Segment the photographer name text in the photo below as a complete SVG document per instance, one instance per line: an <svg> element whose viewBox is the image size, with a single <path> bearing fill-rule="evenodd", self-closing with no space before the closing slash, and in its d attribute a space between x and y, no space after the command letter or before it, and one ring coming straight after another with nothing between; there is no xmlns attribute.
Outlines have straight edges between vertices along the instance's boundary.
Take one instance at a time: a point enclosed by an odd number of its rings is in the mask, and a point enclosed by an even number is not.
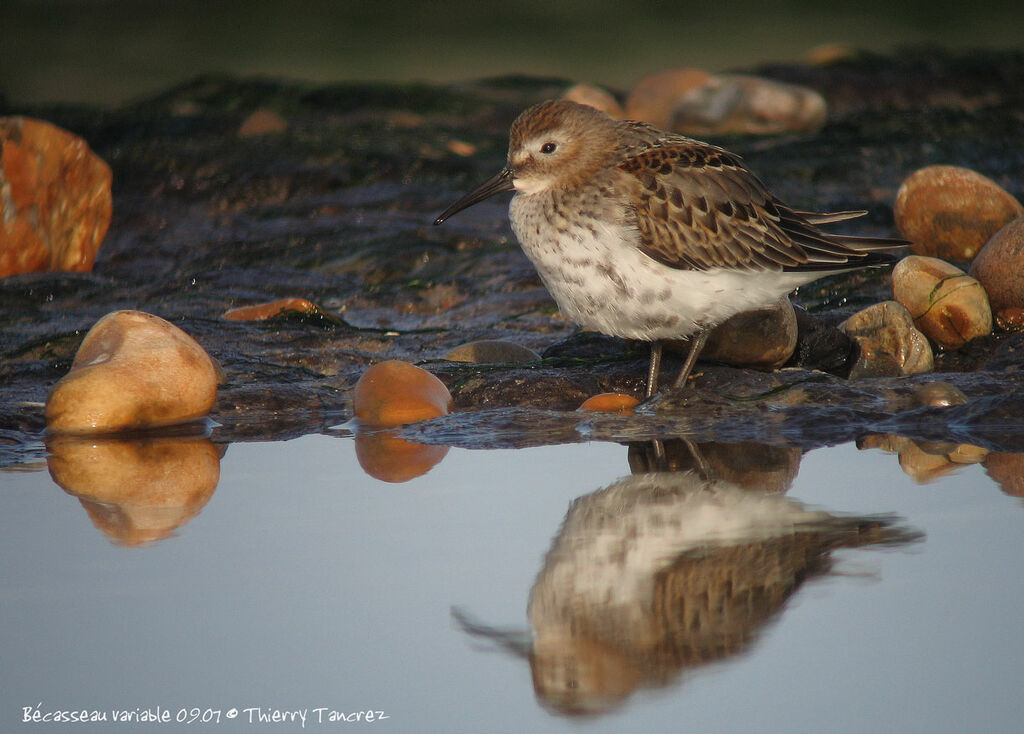
<svg viewBox="0 0 1024 734"><path fill-rule="evenodd" d="M363 723L372 723L389 719L389 715L383 711L370 709L346 711L324 706L288 709L261 706L227 709L192 707L170 708L161 706L129 709L70 709L48 708L41 702L34 706L22 707L21 723L35 723L44 724L65 723L69 724L102 722L126 724L216 724L232 721L239 721L253 725L300 724L303 729L308 725Z"/></svg>

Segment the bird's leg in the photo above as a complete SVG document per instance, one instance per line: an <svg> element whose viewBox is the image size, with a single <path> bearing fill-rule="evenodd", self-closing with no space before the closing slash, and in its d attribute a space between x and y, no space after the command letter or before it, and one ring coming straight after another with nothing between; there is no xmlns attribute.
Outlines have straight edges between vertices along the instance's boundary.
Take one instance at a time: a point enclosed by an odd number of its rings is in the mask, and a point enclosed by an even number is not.
<svg viewBox="0 0 1024 734"><path fill-rule="evenodd" d="M685 383L696 362L698 357L704 346L708 337L708 330L702 329L691 337L690 344L690 350L685 362L674 384L673 388L679 388L685 385Z"/></svg>
<svg viewBox="0 0 1024 734"><path fill-rule="evenodd" d="M659 376L662 351L662 343L659 341L653 341L651 345L650 361L647 380L645 399L650 398L656 390Z"/></svg>
<svg viewBox="0 0 1024 734"><path fill-rule="evenodd" d="M686 439L682 439L695 462L696 469L698 473L704 481L709 482L715 477L709 464L703 454L693 441Z"/></svg>

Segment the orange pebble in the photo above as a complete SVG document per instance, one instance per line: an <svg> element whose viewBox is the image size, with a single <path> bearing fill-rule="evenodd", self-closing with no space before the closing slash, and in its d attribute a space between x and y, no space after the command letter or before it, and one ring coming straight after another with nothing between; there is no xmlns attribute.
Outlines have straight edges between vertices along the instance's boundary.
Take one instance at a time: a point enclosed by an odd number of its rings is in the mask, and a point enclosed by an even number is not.
<svg viewBox="0 0 1024 734"><path fill-rule="evenodd" d="M639 404L639 400L632 396L620 393L602 393L588 398L579 408L579 410L589 412L627 413L632 412L634 407Z"/></svg>
<svg viewBox="0 0 1024 734"><path fill-rule="evenodd" d="M265 320L277 316L286 311L294 311L304 313L310 313L318 310L317 306L305 298L286 298L269 302L230 309L223 314L223 318L230 320L245 321Z"/></svg>
<svg viewBox="0 0 1024 734"><path fill-rule="evenodd" d="M446 386L436 377L427 371L401 360L390 360L373 365L361 376L355 388L354 401L354 412L357 419L368 425L387 427L420 421L450 413L454 406L453 399Z"/></svg>
<svg viewBox="0 0 1024 734"><path fill-rule="evenodd" d="M360 465L367 474L379 480L394 483L401 483L425 474L444 458L449 450L449 446L417 444L397 437L389 431L370 433L360 433L355 436L355 452Z"/></svg>

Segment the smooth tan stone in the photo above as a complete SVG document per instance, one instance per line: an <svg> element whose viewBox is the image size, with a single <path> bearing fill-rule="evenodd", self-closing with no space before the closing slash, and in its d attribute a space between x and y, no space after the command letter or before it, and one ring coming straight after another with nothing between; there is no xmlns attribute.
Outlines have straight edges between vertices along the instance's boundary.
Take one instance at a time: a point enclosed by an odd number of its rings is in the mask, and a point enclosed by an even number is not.
<svg viewBox="0 0 1024 734"><path fill-rule="evenodd" d="M39 271L90 271L108 228L112 212L111 171L108 165L92 152L84 140L47 122L21 117L0 117L0 276Z"/></svg>
<svg viewBox="0 0 1024 734"><path fill-rule="evenodd" d="M784 297L771 306L737 314L712 330L701 356L707 360L768 370L776 369L786 363L792 355L797 343L798 330L795 312L788 298Z"/></svg>
<svg viewBox="0 0 1024 734"><path fill-rule="evenodd" d="M360 378L355 388L353 402L354 414L359 421L369 426L390 427L429 419L450 413L454 406L452 397L446 386L435 376L425 370L400 360L390 360L373 365Z"/></svg>
<svg viewBox="0 0 1024 734"><path fill-rule="evenodd" d="M936 344L944 349L955 349L973 339L991 333L993 321L987 295L978 281L950 263L934 258L912 255L901 260L893 269L892 278L894 298L906 307L918 328Z"/></svg>
<svg viewBox="0 0 1024 734"><path fill-rule="evenodd" d="M839 329L845 333L858 345L858 355L850 372L849 378L876 377L926 373L934 370L934 356L927 339L915 326L908 310L896 301L886 301L867 308L855 314L839 325Z"/></svg>
<svg viewBox="0 0 1024 734"><path fill-rule="evenodd" d="M1024 308L1024 217L1018 217L999 229L982 248L970 265L970 274L979 281L987 293L992 309L999 319L1015 325L1022 322L1019 312Z"/></svg>
<svg viewBox="0 0 1024 734"><path fill-rule="evenodd" d="M484 363L517 362L535 361L541 359L540 355L528 348L514 343L500 340L480 340L459 345L447 353L443 359L457 362Z"/></svg>
<svg viewBox="0 0 1024 734"><path fill-rule="evenodd" d="M901 236L913 243L912 251L916 254L937 257L957 262L969 262L999 229L1015 218L1024 215L1024 207L1011 195L991 179L972 170L955 166L937 165L919 169L904 180L897 193L894 209L895 221Z"/></svg>
<svg viewBox="0 0 1024 734"><path fill-rule="evenodd" d="M644 77L635 84L626 101L625 114L628 119L647 122L667 130L671 125L673 113L680 97L690 91L706 84L712 78L708 72L699 69L683 68L655 73Z"/></svg>
<svg viewBox="0 0 1024 734"><path fill-rule="evenodd" d="M88 332L77 353L69 373L54 386L46 405L47 428L53 433L102 433L159 427L184 423L204 417L214 404L219 373L214 362L198 343L182 330L157 316L137 311L118 311L103 317Z"/></svg>
<svg viewBox="0 0 1024 734"><path fill-rule="evenodd" d="M825 125L827 117L827 104L821 94L811 89L754 76L737 74L721 74L710 78L702 85L688 91L679 97L672 111L670 129L690 135L751 134L775 134L785 132L815 132Z"/></svg>
<svg viewBox="0 0 1024 734"><path fill-rule="evenodd" d="M622 106L611 93L600 87L591 84L581 83L571 87L563 93L562 98L571 101L596 108L614 119L622 119L625 114Z"/></svg>
<svg viewBox="0 0 1024 734"><path fill-rule="evenodd" d="M211 497L219 481L220 453L208 438L198 437L143 439L121 439L60 435L47 440L47 463L52 479L66 491L79 499L96 526L118 544L133 546L151 542L170 536L199 512Z"/></svg>

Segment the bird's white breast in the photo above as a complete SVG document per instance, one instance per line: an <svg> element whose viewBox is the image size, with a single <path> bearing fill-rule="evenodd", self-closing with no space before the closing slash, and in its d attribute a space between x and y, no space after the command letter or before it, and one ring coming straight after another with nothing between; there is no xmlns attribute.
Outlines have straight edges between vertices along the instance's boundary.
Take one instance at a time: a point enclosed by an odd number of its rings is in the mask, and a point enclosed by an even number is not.
<svg viewBox="0 0 1024 734"><path fill-rule="evenodd" d="M703 328L715 326L736 313L769 305L797 286L814 279L817 274L764 271L734 271L721 268L704 271L674 269L656 261L640 251L638 234L612 206L597 215L554 205L550 191L535 195L516 195L510 206L510 220L519 242L564 315L584 327L619 337L646 340L684 338Z"/></svg>

